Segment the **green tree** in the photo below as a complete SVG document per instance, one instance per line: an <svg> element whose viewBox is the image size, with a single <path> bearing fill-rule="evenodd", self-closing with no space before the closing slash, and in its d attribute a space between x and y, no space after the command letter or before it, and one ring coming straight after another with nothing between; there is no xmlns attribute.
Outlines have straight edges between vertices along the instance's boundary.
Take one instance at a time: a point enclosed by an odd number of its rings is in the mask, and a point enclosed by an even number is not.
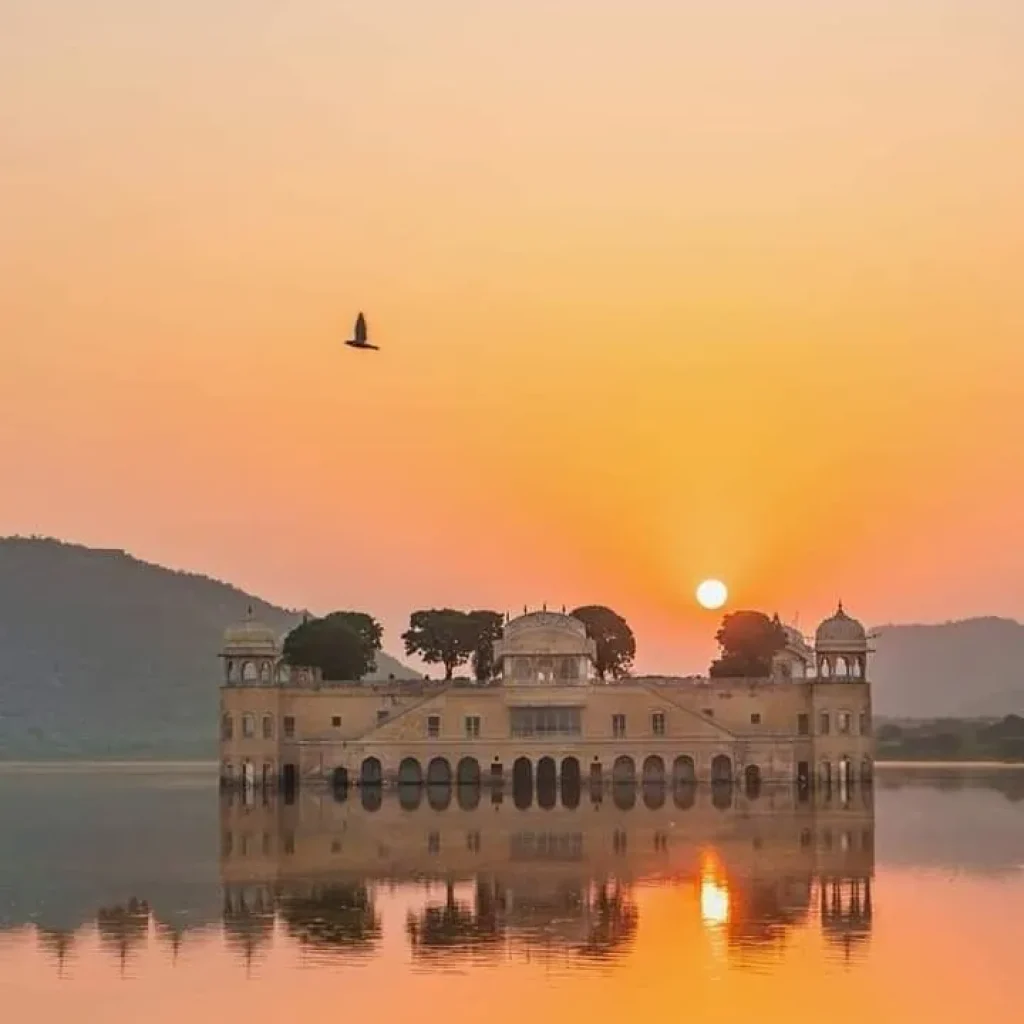
<svg viewBox="0 0 1024 1024"><path fill-rule="evenodd" d="M480 681L490 678L493 668L493 644L502 634L502 618L500 613L484 610L467 611L445 608L415 611L410 617L410 627L402 636L406 653L419 656L428 664L442 664L445 669L445 679L450 681L456 668L471 660L475 677Z"/></svg>
<svg viewBox="0 0 1024 1024"><path fill-rule="evenodd" d="M762 678L771 675L773 657L786 645L787 636L780 622L759 611L741 610L726 614L716 636L722 655L711 664L710 673L711 677Z"/></svg>
<svg viewBox="0 0 1024 1024"><path fill-rule="evenodd" d="M584 623L588 636L596 642L596 668L599 678L603 680L609 675L616 680L629 675L636 652L636 644L634 634L624 618L607 606L591 605L578 607L570 614Z"/></svg>
<svg viewBox="0 0 1024 1024"><path fill-rule="evenodd" d="M382 627L372 616L362 612L338 611L321 618L309 618L293 629L285 639L283 647L284 658L290 664L321 668L325 680L358 680L376 669L375 655L381 649Z"/></svg>
<svg viewBox="0 0 1024 1024"><path fill-rule="evenodd" d="M473 654L472 631L465 612L446 608L415 611L410 617L410 627L402 636L406 653L410 655L417 655L428 664L443 664L445 671L445 679L450 680L456 667L466 662Z"/></svg>
<svg viewBox="0 0 1024 1024"><path fill-rule="evenodd" d="M494 643L501 638L503 630L503 618L500 613L486 610L476 610L468 613L469 629L473 646L471 662L475 678L479 682L484 682L492 677L494 669Z"/></svg>

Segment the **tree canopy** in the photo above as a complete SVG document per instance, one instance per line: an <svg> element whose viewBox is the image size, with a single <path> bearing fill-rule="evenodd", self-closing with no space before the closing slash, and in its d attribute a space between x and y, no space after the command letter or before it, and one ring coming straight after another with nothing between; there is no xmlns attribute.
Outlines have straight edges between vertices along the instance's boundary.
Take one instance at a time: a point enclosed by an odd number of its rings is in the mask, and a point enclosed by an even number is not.
<svg viewBox="0 0 1024 1024"><path fill-rule="evenodd" d="M599 605L578 607L570 613L585 624L588 636L596 642L596 668L599 678L603 680L609 675L616 680L629 675L636 652L636 644L634 634L624 618L608 607Z"/></svg>
<svg viewBox="0 0 1024 1024"><path fill-rule="evenodd" d="M284 658L289 664L318 667L327 681L358 680L375 670L375 654L381 647L382 627L371 615L362 612L338 611L321 618L309 618L292 630L285 639L283 647Z"/></svg>
<svg viewBox="0 0 1024 1024"><path fill-rule="evenodd" d="M783 627L777 618L772 618L761 612L752 610L739 610L725 615L716 636L721 652L721 656L712 663L709 674L713 677L763 678L771 675L773 658L785 645L787 637Z"/></svg>
<svg viewBox="0 0 1024 1024"><path fill-rule="evenodd" d="M475 677L480 681L488 679L493 672L493 642L501 636L502 616L497 612L481 610L467 612L448 608L415 611L410 617L410 627L402 636L407 655L417 655L428 664L440 664L444 666L446 680L451 680L456 668L471 660Z"/></svg>
<svg viewBox="0 0 1024 1024"><path fill-rule="evenodd" d="M467 613L471 626L470 633L473 644L471 662L475 678L479 682L484 682L494 675L494 643L501 638L503 630L503 618L500 613L486 610L477 610Z"/></svg>

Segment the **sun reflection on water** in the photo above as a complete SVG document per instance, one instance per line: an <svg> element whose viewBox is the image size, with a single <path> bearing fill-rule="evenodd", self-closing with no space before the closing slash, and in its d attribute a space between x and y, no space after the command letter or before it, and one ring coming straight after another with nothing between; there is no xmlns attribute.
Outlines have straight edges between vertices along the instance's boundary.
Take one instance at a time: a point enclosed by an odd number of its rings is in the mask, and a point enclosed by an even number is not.
<svg viewBox="0 0 1024 1024"><path fill-rule="evenodd" d="M728 923L730 912L730 894L716 859L713 854L708 853L703 856L701 865L700 888L700 907L702 920L706 927L719 927Z"/></svg>

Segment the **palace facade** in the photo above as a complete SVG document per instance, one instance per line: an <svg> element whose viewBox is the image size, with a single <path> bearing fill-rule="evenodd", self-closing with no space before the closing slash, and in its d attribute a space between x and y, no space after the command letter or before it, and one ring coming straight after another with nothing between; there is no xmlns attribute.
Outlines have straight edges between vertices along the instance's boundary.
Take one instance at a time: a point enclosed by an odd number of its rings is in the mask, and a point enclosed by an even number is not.
<svg viewBox="0 0 1024 1024"><path fill-rule="evenodd" d="M870 781L873 769L868 637L862 625L841 607L818 627L812 648L795 628L787 627L788 644L776 658L771 676L763 679L636 677L606 684L595 676L595 646L581 622L567 614L537 611L507 621L495 650L496 676L488 682L414 680L338 683L324 681L317 670L285 664L274 632L251 619L226 631L222 652L220 775L225 785L265 786L320 782L338 786L407 783L554 783L560 780L594 782L709 782L846 784Z"/></svg>

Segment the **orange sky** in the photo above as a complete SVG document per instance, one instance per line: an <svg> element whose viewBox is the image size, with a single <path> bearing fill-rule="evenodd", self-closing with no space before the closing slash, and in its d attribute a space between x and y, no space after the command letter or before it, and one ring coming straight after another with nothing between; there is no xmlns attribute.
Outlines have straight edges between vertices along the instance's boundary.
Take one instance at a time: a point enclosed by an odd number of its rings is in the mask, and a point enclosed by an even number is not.
<svg viewBox="0 0 1024 1024"><path fill-rule="evenodd" d="M519 0L518 4L400 0L233 0L142 5L125 0L6 0L0 17L0 532L53 534L216 575L287 605L366 608L384 619L391 651L412 607L446 603L503 608L600 600L623 610L638 631L642 669L702 669L716 619L693 608L692 589L707 574L726 579L738 604L767 607L810 627L839 597L868 622L1022 613L1024 597L1024 7L1015 0ZM359 354L339 346L357 309L365 308L384 352Z"/></svg>

